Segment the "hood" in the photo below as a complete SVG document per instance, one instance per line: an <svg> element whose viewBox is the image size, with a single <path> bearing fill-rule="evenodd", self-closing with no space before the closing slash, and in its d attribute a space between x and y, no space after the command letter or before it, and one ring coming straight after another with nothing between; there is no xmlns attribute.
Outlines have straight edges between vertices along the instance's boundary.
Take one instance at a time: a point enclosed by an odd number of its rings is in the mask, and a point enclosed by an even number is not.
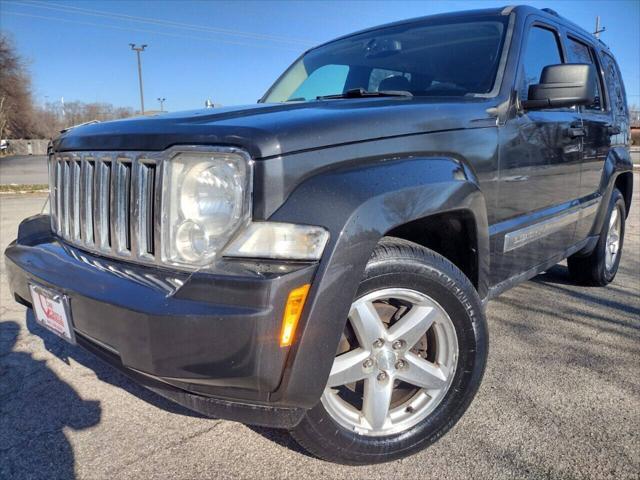
<svg viewBox="0 0 640 480"><path fill-rule="evenodd" d="M245 149L256 160L290 153L370 140L439 131L495 125L495 119L486 110L496 105L493 99L431 99L382 97L361 99L345 99L279 104L259 104L247 106L199 110L122 120L79 126L64 133L53 142L55 151L82 151L93 150L116 151L132 150L141 151L160 151L175 145L227 145Z"/></svg>

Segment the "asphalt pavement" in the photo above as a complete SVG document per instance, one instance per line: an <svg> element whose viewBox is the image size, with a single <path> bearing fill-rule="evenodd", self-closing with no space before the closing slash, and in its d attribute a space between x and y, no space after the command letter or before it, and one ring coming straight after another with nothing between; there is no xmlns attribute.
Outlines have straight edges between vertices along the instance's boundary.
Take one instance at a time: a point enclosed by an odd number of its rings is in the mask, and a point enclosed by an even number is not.
<svg viewBox="0 0 640 480"><path fill-rule="evenodd" d="M572 286L563 264L511 290L489 304L487 312L491 341L487 373L475 400L462 420L431 448L407 459L377 466L343 467L312 458L299 449L284 432L200 417L141 388L85 352L45 332L25 315L25 308L13 302L8 289L4 259L0 263L0 478L177 479L223 478L368 479L640 479L640 193L636 187L636 199L630 215L619 275L607 289ZM4 248L14 237L19 220L40 211L46 197L44 195L0 196L0 246Z"/></svg>
<svg viewBox="0 0 640 480"><path fill-rule="evenodd" d="M34 155L30 156L22 155L16 155L12 156L0 157L0 185L17 184L44 184L48 183L47 163L47 157L43 155Z"/></svg>

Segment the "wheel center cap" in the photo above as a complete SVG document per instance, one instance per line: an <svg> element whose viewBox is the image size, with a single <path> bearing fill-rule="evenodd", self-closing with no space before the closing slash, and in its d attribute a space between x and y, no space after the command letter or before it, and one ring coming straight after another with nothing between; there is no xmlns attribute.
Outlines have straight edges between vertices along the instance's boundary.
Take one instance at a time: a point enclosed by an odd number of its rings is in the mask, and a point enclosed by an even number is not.
<svg viewBox="0 0 640 480"><path fill-rule="evenodd" d="M378 353L375 358L378 368L382 370L389 370L393 369L396 361L396 355L390 350L385 349Z"/></svg>

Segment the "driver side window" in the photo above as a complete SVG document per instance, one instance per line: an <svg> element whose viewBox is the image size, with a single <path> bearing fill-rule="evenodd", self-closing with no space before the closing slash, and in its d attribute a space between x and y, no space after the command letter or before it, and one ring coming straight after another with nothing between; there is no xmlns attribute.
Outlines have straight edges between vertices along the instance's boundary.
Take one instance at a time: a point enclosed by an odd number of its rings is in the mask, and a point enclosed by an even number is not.
<svg viewBox="0 0 640 480"><path fill-rule="evenodd" d="M527 99L529 86L535 84L539 83L542 71L545 66L559 64L563 63L557 34L553 31L543 27L533 26L529 31L524 54L521 61L521 77L519 89L519 96L521 100Z"/></svg>

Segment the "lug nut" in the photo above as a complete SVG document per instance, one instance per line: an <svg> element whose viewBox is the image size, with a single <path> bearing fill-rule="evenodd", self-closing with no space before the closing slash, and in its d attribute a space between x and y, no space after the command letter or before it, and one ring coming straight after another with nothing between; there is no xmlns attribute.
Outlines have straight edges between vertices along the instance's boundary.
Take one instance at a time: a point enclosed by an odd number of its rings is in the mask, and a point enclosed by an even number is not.
<svg viewBox="0 0 640 480"><path fill-rule="evenodd" d="M370 368L372 367L374 362L373 361L371 358L369 358L364 361L363 366L365 368Z"/></svg>
<svg viewBox="0 0 640 480"><path fill-rule="evenodd" d="M384 340L380 338L375 341L374 340L373 346L376 348L382 348L384 344Z"/></svg>
<svg viewBox="0 0 640 480"><path fill-rule="evenodd" d="M396 370L397 369L401 369L405 368L407 364L406 363L404 360L398 360L395 365Z"/></svg>
<svg viewBox="0 0 640 480"><path fill-rule="evenodd" d="M386 372L380 372L377 376L377 380L382 382L383 381L387 380L388 376Z"/></svg>
<svg viewBox="0 0 640 480"><path fill-rule="evenodd" d="M392 347L394 350L398 350L403 348L405 346L405 342L402 340L397 340L393 342Z"/></svg>

